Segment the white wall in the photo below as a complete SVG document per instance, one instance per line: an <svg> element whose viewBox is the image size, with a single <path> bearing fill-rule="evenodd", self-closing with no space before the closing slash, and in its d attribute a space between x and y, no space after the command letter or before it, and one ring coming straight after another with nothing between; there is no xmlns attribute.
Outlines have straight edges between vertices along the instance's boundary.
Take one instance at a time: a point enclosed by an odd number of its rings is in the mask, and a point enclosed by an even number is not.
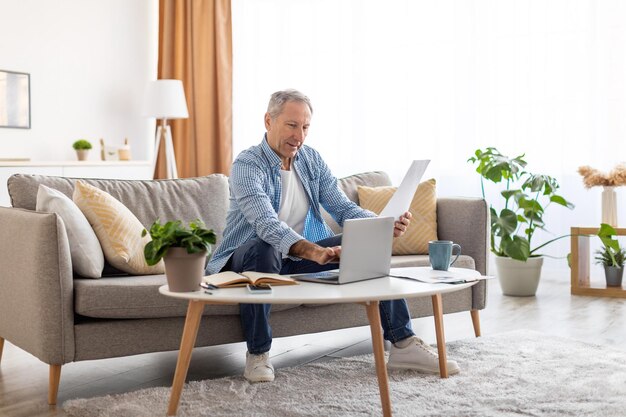
<svg viewBox="0 0 626 417"><path fill-rule="evenodd" d="M0 0L0 69L30 73L31 81L31 129L0 128L0 158L23 156L36 160L76 160L71 144L78 138L87 138L99 150L99 138L103 137L107 144L121 145L125 137L129 138L134 160L147 159L152 155L151 145L154 140L154 121L141 115L141 101L146 82L156 78L158 31L158 0ZM91 151L89 159L99 159L99 152Z"/></svg>
<svg viewBox="0 0 626 417"><path fill-rule="evenodd" d="M466 161L478 147L494 146L511 157L525 152L529 171L556 176L562 187L562 195L576 205L574 212L555 206L546 211L547 233L537 233L535 244L569 232L571 226L600 226L600 188L584 189L577 167L586 164L607 172L626 157L626 2L620 0L469 0L366 0L352 1L320 0L233 0L234 101L234 154L260 141L264 132L263 115L271 92L285 88L298 88L311 98L314 112L307 143L317 149L337 176L377 169L386 170L397 185L412 159L432 159L424 177L436 177L439 196L480 196L480 178ZM619 226L626 225L626 186L618 189ZM569 250L569 241L564 239L548 247L545 253L563 257ZM501 210L500 188L488 187L486 198Z"/></svg>

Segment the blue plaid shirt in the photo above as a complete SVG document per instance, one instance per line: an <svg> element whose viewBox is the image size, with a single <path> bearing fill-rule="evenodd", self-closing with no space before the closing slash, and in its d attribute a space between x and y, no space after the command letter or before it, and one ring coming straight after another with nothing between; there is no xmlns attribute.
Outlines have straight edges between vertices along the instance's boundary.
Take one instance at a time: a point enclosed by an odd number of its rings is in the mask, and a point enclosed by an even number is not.
<svg viewBox="0 0 626 417"><path fill-rule="evenodd" d="M230 206L222 241L216 249L206 268L207 274L217 273L223 268L234 251L248 240L257 237L268 243L284 254L288 254L291 246L298 241L304 239L315 242L333 235L333 233L324 221L320 211L320 206L324 207L339 225L343 226L344 220L353 218L374 217L374 213L363 209L353 202L339 189L337 181L317 151L305 145L300 148L292 162L292 167L299 177L309 200L310 209L305 219L303 235L299 234L278 219L282 189L280 172L281 162L279 156L271 149L265 136L261 143L242 152L233 163L229 180L230 190Z"/></svg>

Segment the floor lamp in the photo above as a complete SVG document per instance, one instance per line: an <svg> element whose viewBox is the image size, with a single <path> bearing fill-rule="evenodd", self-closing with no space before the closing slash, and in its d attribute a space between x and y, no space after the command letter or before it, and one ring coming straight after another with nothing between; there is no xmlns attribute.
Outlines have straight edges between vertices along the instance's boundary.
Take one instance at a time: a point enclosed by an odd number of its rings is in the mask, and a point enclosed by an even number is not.
<svg viewBox="0 0 626 417"><path fill-rule="evenodd" d="M178 178L177 168L170 126L166 123L168 119L177 119L188 118L188 111L182 81L178 80L157 80L149 83L146 90L144 106L144 114L150 117L154 117L162 122L157 126L155 141L155 151L153 157L152 168L153 176L155 171L157 158L159 153L161 142L163 141L165 145L165 156L167 179Z"/></svg>

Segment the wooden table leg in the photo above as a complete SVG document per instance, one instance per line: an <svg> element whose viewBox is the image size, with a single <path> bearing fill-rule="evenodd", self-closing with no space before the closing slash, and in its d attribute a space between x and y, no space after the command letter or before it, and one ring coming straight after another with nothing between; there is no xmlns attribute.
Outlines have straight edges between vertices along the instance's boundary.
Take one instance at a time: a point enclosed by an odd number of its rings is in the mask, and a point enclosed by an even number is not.
<svg viewBox="0 0 626 417"><path fill-rule="evenodd" d="M174 378L171 393L167 415L170 416L176 415L183 387L186 377L191 358L192 351L195 344L196 339L204 307L203 301L190 300L188 308L182 337L178 359Z"/></svg>
<svg viewBox="0 0 626 417"><path fill-rule="evenodd" d="M383 413L383 416L388 417L392 416L388 376L385 363L384 346L379 308L379 301L372 301L365 304L365 305L370 326L372 337L373 350L380 394Z"/></svg>
<svg viewBox="0 0 626 417"><path fill-rule="evenodd" d="M62 365L58 364L49 364L49 377L48 400L48 405L56 405L60 380L61 370Z"/></svg>
<svg viewBox="0 0 626 417"><path fill-rule="evenodd" d="M435 324L436 335L438 352L440 373L441 378L448 378L447 360L447 356L445 342L443 320L443 311L441 294L436 294L432 296L433 313Z"/></svg>
<svg viewBox="0 0 626 417"><path fill-rule="evenodd" d="M479 310L473 309L470 312L472 320L474 330L476 338L481 336L480 321L479 314Z"/></svg>

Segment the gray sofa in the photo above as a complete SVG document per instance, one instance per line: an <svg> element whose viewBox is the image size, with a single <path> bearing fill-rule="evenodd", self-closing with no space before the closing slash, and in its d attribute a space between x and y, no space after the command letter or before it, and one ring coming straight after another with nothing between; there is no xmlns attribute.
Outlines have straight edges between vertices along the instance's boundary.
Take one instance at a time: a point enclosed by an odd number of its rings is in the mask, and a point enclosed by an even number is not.
<svg viewBox="0 0 626 417"><path fill-rule="evenodd" d="M44 184L71 197L76 179L16 174L7 181L13 207L0 207L0 354L5 339L50 365L49 404L55 404L62 365L72 362L179 349L187 304L183 301L160 295L157 288L166 283L164 275L138 276L111 276L98 279L85 279L73 274L66 231L58 214L34 211L38 186ZM163 220L181 219L186 221L200 218L221 237L225 224L229 193L227 177L217 174L204 177L177 180L141 181L89 179L84 181L108 192L129 208L146 227L158 218ZM486 272L488 241L488 211L485 200L479 199L440 198L437 202L438 236L462 244L463 253L456 265ZM358 305L299 306L278 305L273 308L271 319L275 337L309 333L367 325L367 317ZM195 346L206 346L243 341L237 306L206 306ZM478 310L485 308L486 290L484 281L468 289L445 295L443 299L444 313L471 311L476 335L480 334ZM340 180L340 185L351 199L357 201L356 185L382 186L391 184L389 178L383 171L356 175ZM432 316L431 299L427 297L410 301L412 317ZM428 265L427 255L394 256L393 266Z"/></svg>

